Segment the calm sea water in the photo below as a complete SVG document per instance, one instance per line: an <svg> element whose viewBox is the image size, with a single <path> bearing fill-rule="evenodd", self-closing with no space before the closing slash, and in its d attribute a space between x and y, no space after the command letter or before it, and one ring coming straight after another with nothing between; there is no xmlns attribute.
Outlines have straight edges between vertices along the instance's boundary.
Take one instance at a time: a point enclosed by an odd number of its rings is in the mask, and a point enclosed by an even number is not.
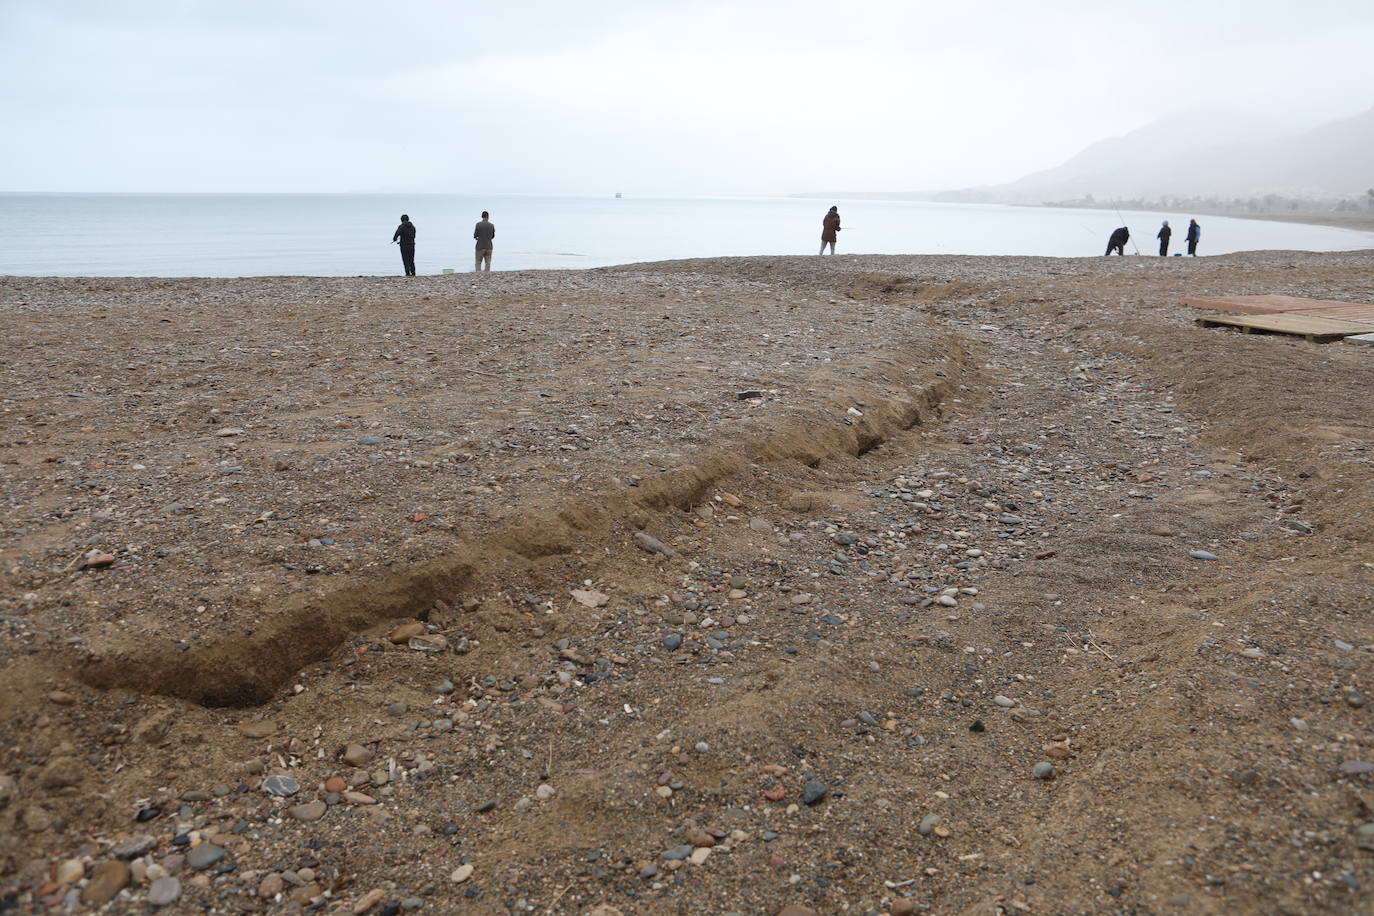
<svg viewBox="0 0 1374 916"><path fill-rule="evenodd" d="M362 275L400 273L399 251L389 240L403 211L417 224L417 268L421 274L472 269L472 226L486 208L498 229L493 267L498 270L593 267L644 261L715 256L813 254L818 250L821 218L831 202L838 205L844 221L839 253L1100 256L1118 217L1111 212L954 204L767 198L698 199L413 195L0 194L0 274L86 276L150 276ZM1348 250L1374 248L1374 234L1326 227L1204 217L1203 255L1259 249ZM1166 217L1175 228L1174 249L1179 250L1189 214L1123 213L1144 254L1157 250L1153 235Z"/></svg>

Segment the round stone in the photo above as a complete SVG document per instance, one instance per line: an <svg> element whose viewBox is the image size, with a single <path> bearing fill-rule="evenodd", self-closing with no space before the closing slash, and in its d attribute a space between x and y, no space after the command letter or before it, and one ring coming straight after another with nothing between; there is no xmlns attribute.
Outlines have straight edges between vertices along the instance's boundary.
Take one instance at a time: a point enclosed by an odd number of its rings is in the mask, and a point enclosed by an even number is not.
<svg viewBox="0 0 1374 916"><path fill-rule="evenodd" d="M203 842L189 850L186 855L186 864L196 871L204 870L220 862L224 857L226 852L223 848L211 843Z"/></svg>
<svg viewBox="0 0 1374 916"><path fill-rule="evenodd" d="M180 896L182 891L181 882L176 877L166 876L153 881L148 891L147 900L150 905L159 907L168 905L176 901Z"/></svg>
<svg viewBox="0 0 1374 916"><path fill-rule="evenodd" d="M288 814L297 820L307 823L317 821L323 817L327 810L327 804L321 800L294 806L288 809Z"/></svg>

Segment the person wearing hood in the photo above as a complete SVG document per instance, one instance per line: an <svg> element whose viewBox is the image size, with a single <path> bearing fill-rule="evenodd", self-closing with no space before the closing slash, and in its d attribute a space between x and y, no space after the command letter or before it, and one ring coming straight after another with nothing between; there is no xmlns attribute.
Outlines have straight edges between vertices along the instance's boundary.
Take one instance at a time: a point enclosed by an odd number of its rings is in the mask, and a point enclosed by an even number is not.
<svg viewBox="0 0 1374 916"><path fill-rule="evenodd" d="M400 224L393 235L393 243L399 244L403 265L403 269L406 276L416 276L416 270L414 261L416 230L408 215L403 214L400 218Z"/></svg>
<svg viewBox="0 0 1374 916"><path fill-rule="evenodd" d="M1187 245L1187 253L1191 256L1196 256L1196 248L1200 241L1200 226L1195 219L1190 219L1186 237Z"/></svg>
<svg viewBox="0 0 1374 916"><path fill-rule="evenodd" d="M1105 254L1109 256L1115 251L1119 257L1124 255L1124 246L1129 239L1129 229L1126 227L1119 227L1111 234Z"/></svg>
<svg viewBox="0 0 1374 916"><path fill-rule="evenodd" d="M837 239L837 235L841 228L840 219L837 206L832 206L823 219L823 230L821 238L820 254L824 255L828 243L832 256L835 252L835 246Z"/></svg>
<svg viewBox="0 0 1374 916"><path fill-rule="evenodd" d="M1167 258L1170 241L1172 231L1167 220L1165 220L1156 236L1160 240L1159 255Z"/></svg>

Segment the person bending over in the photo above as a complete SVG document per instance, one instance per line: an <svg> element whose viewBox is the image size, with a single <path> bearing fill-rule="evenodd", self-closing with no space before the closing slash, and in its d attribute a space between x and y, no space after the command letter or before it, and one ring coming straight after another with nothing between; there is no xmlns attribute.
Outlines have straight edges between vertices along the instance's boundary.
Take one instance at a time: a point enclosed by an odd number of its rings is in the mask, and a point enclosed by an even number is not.
<svg viewBox="0 0 1374 916"><path fill-rule="evenodd" d="M1120 227L1113 231L1109 239L1105 255L1109 256L1115 251L1118 256L1124 255L1124 246L1129 239L1129 229L1126 227Z"/></svg>

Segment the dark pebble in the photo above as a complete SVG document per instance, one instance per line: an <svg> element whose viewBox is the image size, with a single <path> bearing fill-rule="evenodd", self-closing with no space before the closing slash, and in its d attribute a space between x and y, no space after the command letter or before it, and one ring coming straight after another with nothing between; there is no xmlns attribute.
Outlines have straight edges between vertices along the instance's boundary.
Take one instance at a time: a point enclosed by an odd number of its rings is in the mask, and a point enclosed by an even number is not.
<svg viewBox="0 0 1374 916"><path fill-rule="evenodd" d="M200 871L208 868L220 862L225 857L225 850L221 847L208 842L204 842L192 848L186 855L186 863L195 870Z"/></svg>

